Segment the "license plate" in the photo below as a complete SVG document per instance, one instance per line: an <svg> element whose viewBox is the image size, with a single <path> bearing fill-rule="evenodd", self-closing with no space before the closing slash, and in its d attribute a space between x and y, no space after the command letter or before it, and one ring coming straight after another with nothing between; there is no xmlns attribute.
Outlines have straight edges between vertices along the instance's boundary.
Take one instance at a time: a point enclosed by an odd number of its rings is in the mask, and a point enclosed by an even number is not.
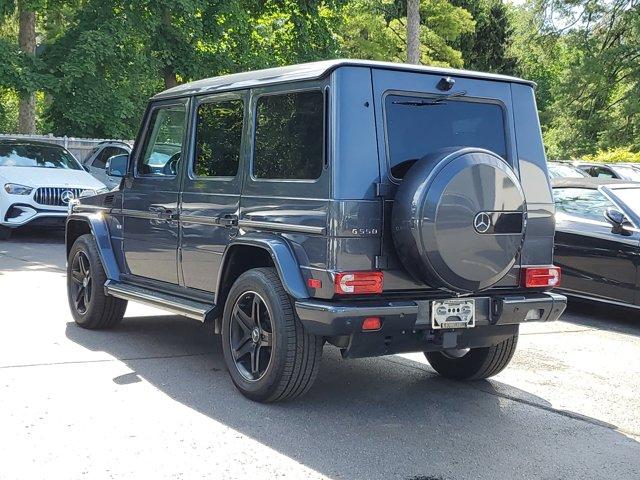
<svg viewBox="0 0 640 480"><path fill-rule="evenodd" d="M433 301L431 305L431 321L433 329L454 329L473 328L475 325L475 299L450 299L452 300Z"/></svg>

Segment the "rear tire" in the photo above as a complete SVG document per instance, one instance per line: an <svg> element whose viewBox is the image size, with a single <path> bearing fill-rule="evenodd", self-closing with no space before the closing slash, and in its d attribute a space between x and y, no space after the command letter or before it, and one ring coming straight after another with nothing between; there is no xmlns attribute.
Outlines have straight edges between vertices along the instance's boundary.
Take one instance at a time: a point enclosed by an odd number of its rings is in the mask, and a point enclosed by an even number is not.
<svg viewBox="0 0 640 480"><path fill-rule="evenodd" d="M222 325L222 340L224 359L233 382L244 396L256 402L274 402L294 399L307 392L317 376L322 354L322 338L308 333L295 315L292 300L284 289L274 268L256 268L243 273L232 286L225 304Z"/></svg>
<svg viewBox="0 0 640 480"><path fill-rule="evenodd" d="M9 227L4 226L0 226L0 241L5 241L10 239L12 233L12 229Z"/></svg>
<svg viewBox="0 0 640 480"><path fill-rule="evenodd" d="M425 352L426 358L437 373L446 378L458 380L471 380L486 379L499 373L508 365L512 358L517 346L518 334L496 345L490 347L476 348L472 349L462 357L457 358L450 356L443 352Z"/></svg>
<svg viewBox="0 0 640 480"><path fill-rule="evenodd" d="M104 291L104 285L107 279L99 255L95 241L92 235L86 234L79 237L73 245L68 258L67 273L67 289L69 305L76 324L83 328L90 329L109 329L114 327L122 321L128 301L106 295Z"/></svg>

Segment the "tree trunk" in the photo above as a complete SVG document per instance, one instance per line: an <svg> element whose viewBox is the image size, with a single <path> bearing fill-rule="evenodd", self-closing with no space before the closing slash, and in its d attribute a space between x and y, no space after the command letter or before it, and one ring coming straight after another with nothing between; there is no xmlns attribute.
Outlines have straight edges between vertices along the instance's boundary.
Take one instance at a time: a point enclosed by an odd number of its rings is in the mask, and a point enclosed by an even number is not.
<svg viewBox="0 0 640 480"><path fill-rule="evenodd" d="M19 46L22 52L28 55L35 55L36 47L36 34L35 30L36 18L36 12L23 7L23 3L21 1L19 11ZM24 93L20 95L18 125L19 133L30 134L34 134L36 130L36 110L35 93L32 92L28 93Z"/></svg>
<svg viewBox="0 0 640 480"><path fill-rule="evenodd" d="M162 72L165 86L166 89L172 88L178 85L177 77L174 68L172 64L167 64L163 66ZM168 31L171 27L172 20L171 13L169 9L165 7L162 12L162 19L163 27Z"/></svg>
<svg viewBox="0 0 640 480"><path fill-rule="evenodd" d="M420 5L420 0L407 0L407 62L413 64L420 64L420 13L419 9Z"/></svg>

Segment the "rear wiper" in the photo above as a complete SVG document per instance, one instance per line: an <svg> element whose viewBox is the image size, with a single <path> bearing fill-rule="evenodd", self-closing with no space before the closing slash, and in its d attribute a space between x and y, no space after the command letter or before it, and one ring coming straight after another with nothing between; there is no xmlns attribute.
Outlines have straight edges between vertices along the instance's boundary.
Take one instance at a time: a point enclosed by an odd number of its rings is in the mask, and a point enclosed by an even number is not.
<svg viewBox="0 0 640 480"><path fill-rule="evenodd" d="M413 106L427 106L436 105L442 102L451 98L463 96L467 94L467 91L461 91L439 96L433 99L427 100L401 101L394 101L391 103L395 104Z"/></svg>

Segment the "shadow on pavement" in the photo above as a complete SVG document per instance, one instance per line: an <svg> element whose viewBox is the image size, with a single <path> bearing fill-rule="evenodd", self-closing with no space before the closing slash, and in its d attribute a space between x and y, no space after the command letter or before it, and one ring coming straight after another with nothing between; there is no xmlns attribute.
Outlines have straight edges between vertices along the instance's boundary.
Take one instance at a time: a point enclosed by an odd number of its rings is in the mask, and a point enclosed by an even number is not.
<svg viewBox="0 0 640 480"><path fill-rule="evenodd" d="M567 311L563 315L561 320L570 323L614 332L640 336L640 310L609 305L599 302L592 302L584 300L569 299Z"/></svg>
<svg viewBox="0 0 640 480"><path fill-rule="evenodd" d="M436 478L446 480L470 478L632 478L636 473L640 444L615 430L615 426L571 412L558 412L544 399L508 386L514 397L501 393L501 382L489 381L462 384L439 378L426 365L395 356L391 357L344 361L334 347L326 347L321 371L315 385L305 397L291 403L262 405L249 402L235 390L225 369L219 339L200 323L173 316L127 318L117 330L102 332L82 330L72 323L67 324L66 334L69 339L93 351L104 351L126 364L134 373L103 380L125 386L145 379L173 399L331 478L393 479Z"/></svg>
<svg viewBox="0 0 640 480"><path fill-rule="evenodd" d="M13 231L10 239L6 241L0 241L0 274L12 271L44 271L65 272L65 233L63 229L22 227Z"/></svg>

